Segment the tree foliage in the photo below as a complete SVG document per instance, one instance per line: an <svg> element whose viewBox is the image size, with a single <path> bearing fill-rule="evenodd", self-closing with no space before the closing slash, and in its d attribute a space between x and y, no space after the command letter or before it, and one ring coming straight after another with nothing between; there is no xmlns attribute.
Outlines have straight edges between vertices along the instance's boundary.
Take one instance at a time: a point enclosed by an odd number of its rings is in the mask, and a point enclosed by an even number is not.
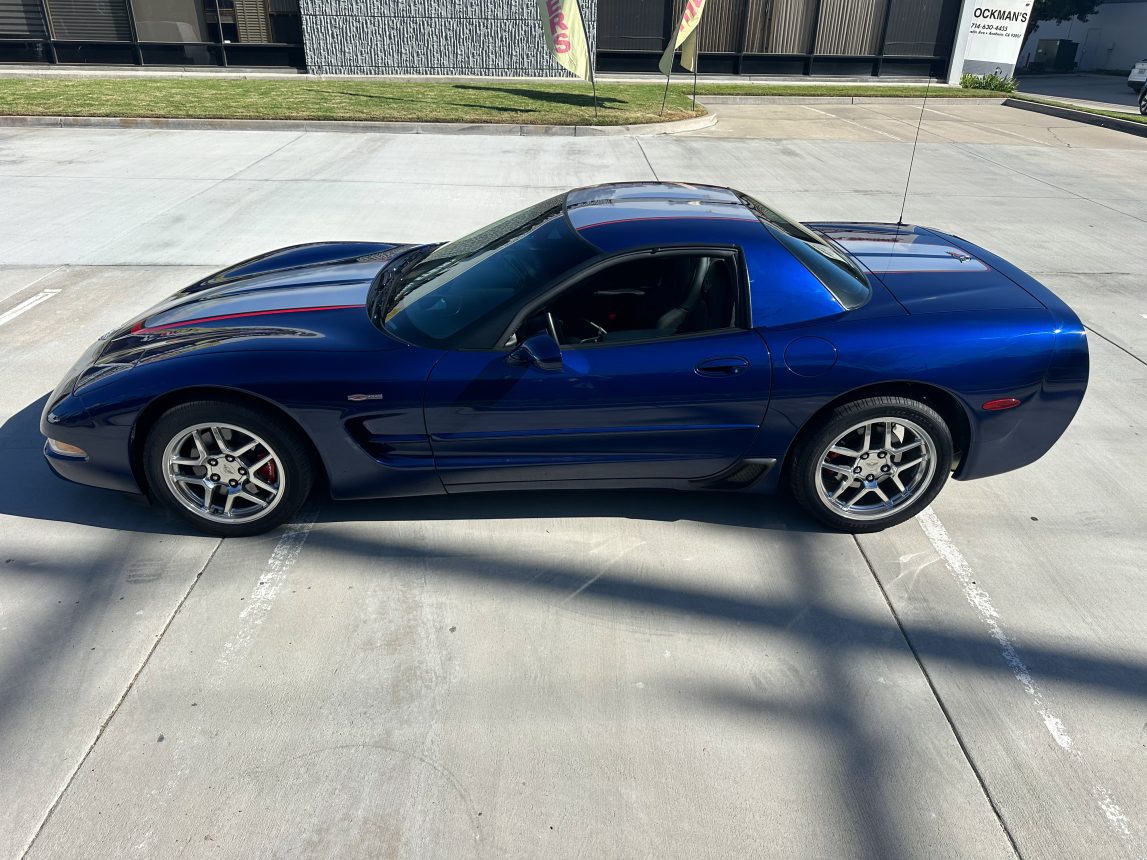
<svg viewBox="0 0 1147 860"><path fill-rule="evenodd" d="M1104 0L1035 0L1029 19L1025 39L1031 35L1042 21L1049 21L1061 22L1078 17L1081 21L1086 22L1091 14L1094 14Z"/></svg>

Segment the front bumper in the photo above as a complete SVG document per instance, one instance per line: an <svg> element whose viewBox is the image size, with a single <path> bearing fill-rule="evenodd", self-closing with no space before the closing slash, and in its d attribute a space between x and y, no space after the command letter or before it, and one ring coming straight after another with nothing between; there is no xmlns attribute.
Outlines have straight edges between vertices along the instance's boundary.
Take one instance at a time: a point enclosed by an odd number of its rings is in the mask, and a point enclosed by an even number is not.
<svg viewBox="0 0 1147 860"><path fill-rule="evenodd" d="M64 455L51 450L46 441L43 449L45 458L53 472L62 478L79 484L137 494L142 492L133 472L130 451L131 425L121 426L108 424L98 425L92 420L79 398L65 394L61 396L59 389L48 402L41 417L40 430L43 436L83 449L86 457Z"/></svg>

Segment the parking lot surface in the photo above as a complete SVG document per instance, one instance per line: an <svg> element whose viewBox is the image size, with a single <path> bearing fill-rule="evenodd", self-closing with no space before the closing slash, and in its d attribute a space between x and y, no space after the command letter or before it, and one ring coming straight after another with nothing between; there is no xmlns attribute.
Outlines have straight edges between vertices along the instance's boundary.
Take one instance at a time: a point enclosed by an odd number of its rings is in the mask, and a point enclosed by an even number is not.
<svg viewBox="0 0 1147 860"><path fill-rule="evenodd" d="M198 535L135 500L54 480L41 460L38 418L47 393L91 340L207 272L276 246L323 239L445 240L571 186L632 178L710 182L741 188L802 219L897 220L919 107L720 106L721 124L703 134L637 139L0 128L0 664L0 856L454 856L1144 857L1147 853L1147 508L1142 460L1147 439L1146 140L999 106L941 107L926 116L904 219L957 233L1018 263L1070 302L1091 330L1092 385L1076 422L1048 457L1014 474L948 487L915 521L862 539L824 531L780 498L643 492L530 493L308 505L292 525L261 538L222 541Z"/></svg>
<svg viewBox="0 0 1147 860"><path fill-rule="evenodd" d="M1138 114L1138 93L1128 86L1128 75L1080 74L1026 75L1019 80L1019 92L1038 95L1092 107Z"/></svg>

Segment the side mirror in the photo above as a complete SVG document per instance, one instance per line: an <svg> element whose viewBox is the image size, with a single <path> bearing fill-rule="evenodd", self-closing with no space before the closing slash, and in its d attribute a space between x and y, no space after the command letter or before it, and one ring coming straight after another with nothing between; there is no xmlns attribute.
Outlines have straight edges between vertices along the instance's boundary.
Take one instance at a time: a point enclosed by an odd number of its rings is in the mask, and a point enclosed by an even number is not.
<svg viewBox="0 0 1147 860"><path fill-rule="evenodd" d="M527 339L507 355L507 363L518 366L532 365L543 371L560 371L563 366L563 359L560 346L549 333L540 333Z"/></svg>

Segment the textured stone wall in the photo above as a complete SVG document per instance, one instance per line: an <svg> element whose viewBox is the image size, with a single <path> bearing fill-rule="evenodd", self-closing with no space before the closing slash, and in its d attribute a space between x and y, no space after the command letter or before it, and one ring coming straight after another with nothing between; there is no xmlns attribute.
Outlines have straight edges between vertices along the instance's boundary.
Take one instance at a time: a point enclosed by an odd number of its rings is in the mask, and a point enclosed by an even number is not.
<svg viewBox="0 0 1147 860"><path fill-rule="evenodd" d="M318 74L569 76L548 54L535 0L300 0L308 71ZM580 0L592 51L595 40L597 0Z"/></svg>

